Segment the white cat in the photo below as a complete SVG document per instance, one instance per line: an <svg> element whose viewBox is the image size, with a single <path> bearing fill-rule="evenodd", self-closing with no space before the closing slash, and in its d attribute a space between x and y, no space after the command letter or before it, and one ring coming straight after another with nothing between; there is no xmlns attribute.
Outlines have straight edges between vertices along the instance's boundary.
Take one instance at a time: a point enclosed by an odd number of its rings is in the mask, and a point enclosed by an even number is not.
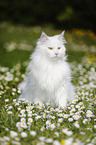
<svg viewBox="0 0 96 145"><path fill-rule="evenodd" d="M65 53L66 49L64 45L64 43L66 43L65 39L63 38L64 32L64 30L60 35L56 35L52 37L47 36L44 32L42 32L41 36L37 43L37 46L34 52L31 56L31 62L30 62L28 67L29 73L27 78L26 79L26 85L19 99L23 99L24 98L30 102L34 103L39 102L40 106L42 104L50 103L52 107L53 106L57 106L62 108L66 106L67 102L67 101L71 101L73 100L75 95L74 91L74 87L71 82L71 72L70 67L66 61L66 57Z"/></svg>

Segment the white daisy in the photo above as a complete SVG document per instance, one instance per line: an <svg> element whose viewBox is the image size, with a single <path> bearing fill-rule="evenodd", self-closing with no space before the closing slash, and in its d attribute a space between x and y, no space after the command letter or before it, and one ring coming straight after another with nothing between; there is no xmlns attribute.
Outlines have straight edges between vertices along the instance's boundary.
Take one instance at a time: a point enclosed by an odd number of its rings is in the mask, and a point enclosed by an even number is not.
<svg viewBox="0 0 96 145"><path fill-rule="evenodd" d="M21 132L21 137L25 138L26 137L28 136L26 132Z"/></svg>
<svg viewBox="0 0 96 145"><path fill-rule="evenodd" d="M30 131L30 135L35 136L36 136L37 132L36 134L36 131Z"/></svg>

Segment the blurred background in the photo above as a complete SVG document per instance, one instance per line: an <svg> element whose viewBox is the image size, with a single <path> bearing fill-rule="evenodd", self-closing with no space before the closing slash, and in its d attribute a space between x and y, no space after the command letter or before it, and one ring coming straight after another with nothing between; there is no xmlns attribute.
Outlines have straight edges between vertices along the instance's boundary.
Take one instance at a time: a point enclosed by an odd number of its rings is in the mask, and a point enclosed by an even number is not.
<svg viewBox="0 0 96 145"><path fill-rule="evenodd" d="M66 30L65 37L68 43L66 47L68 48L69 61L74 61L72 60L80 61L83 56L85 55L89 55L90 53L95 55L96 53L96 21L95 23L96 17L96 0L43 0L0 0L0 65L11 67L20 62L26 61L34 50L37 41L40 36L42 31L45 31L49 36L52 35L58 34L62 32L62 30Z"/></svg>
<svg viewBox="0 0 96 145"><path fill-rule="evenodd" d="M47 25L51 25L55 27L55 28L64 29L64 28L66 29L77 28L90 29L96 32L96 0L54 0L0 0L0 21L6 21L11 22L15 24L21 24L34 26L32 25L40 25L42 26Z"/></svg>

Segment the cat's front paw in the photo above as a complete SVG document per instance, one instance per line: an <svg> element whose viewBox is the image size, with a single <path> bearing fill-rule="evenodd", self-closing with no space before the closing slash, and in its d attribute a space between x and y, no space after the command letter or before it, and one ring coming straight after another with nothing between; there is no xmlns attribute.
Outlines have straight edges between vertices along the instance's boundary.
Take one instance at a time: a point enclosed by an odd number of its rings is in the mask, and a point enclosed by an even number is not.
<svg viewBox="0 0 96 145"><path fill-rule="evenodd" d="M67 105L67 101L66 100L60 101L59 99L58 107L62 109L66 107Z"/></svg>
<svg viewBox="0 0 96 145"><path fill-rule="evenodd" d="M66 107L66 105L61 104L63 105L58 105L59 109L65 109Z"/></svg>

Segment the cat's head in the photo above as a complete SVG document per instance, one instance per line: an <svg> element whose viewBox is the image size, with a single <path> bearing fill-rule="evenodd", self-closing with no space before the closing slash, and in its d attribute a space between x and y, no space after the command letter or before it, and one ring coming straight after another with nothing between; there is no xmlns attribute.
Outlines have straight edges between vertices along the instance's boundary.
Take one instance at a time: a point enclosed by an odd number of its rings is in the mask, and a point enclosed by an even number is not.
<svg viewBox="0 0 96 145"><path fill-rule="evenodd" d="M63 58L64 58L66 49L64 45L65 42L66 44L66 42L64 38L64 30L60 35L56 35L51 37L47 36L43 31L40 38L38 41L37 46L39 52L40 50L40 54L41 53L50 59L55 60L59 60Z"/></svg>

